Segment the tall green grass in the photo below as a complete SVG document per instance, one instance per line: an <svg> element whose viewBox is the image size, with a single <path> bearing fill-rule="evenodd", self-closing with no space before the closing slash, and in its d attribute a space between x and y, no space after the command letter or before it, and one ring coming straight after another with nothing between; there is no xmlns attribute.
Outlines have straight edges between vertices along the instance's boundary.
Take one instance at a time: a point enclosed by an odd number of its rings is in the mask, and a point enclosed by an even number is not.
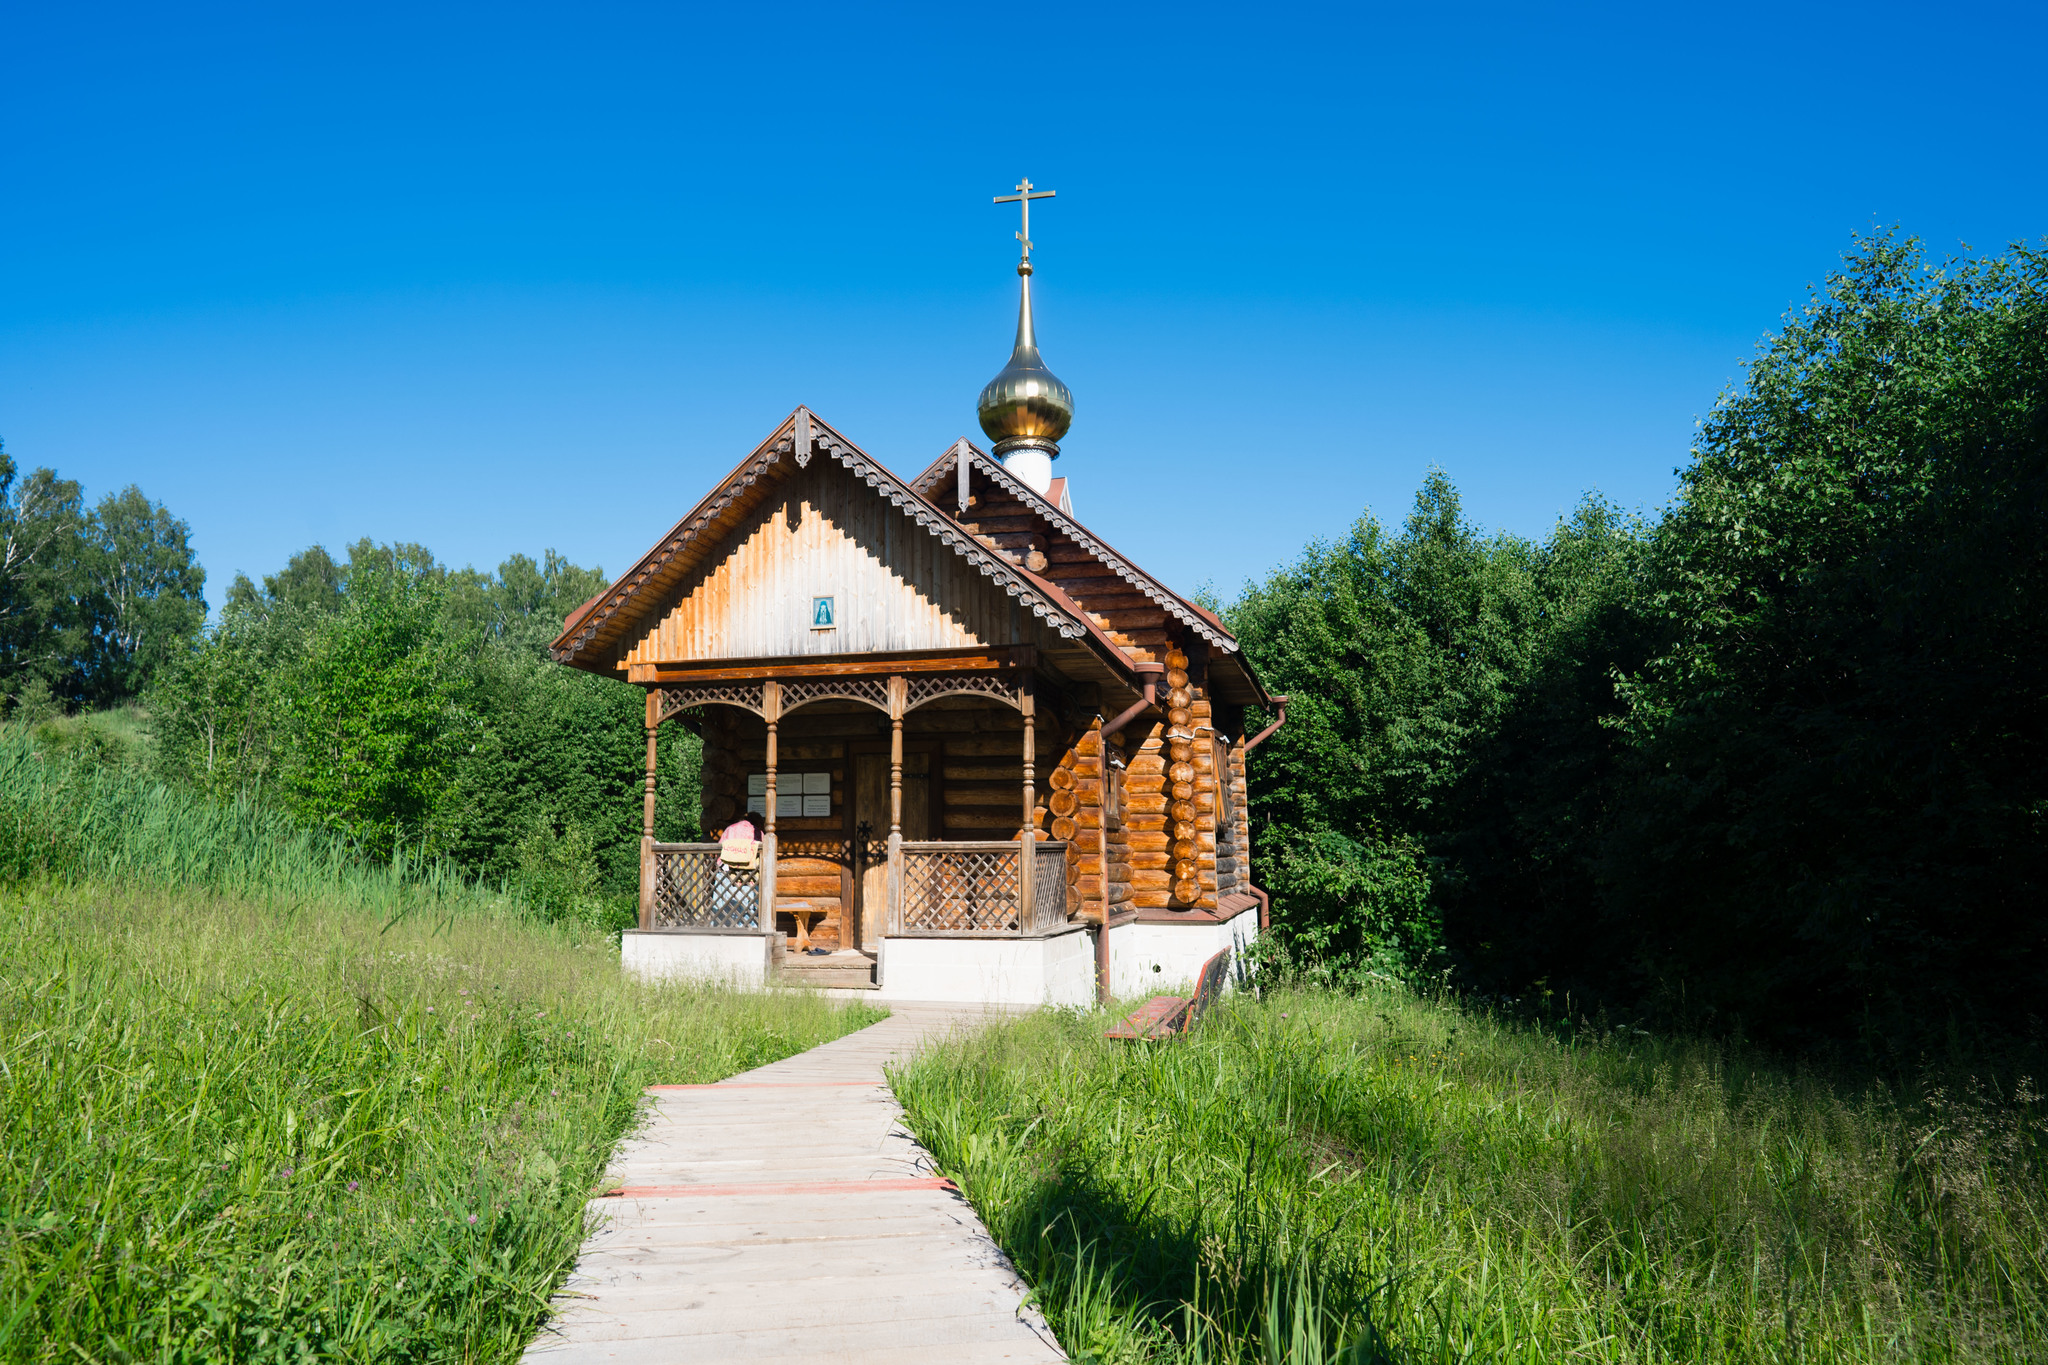
<svg viewBox="0 0 2048 1365"><path fill-rule="evenodd" d="M305 827L251 798L216 804L199 793L156 779L140 765L106 762L94 747L80 743L47 744L20 726L0 726L0 879L97 877L204 889L287 904L313 899L386 914L500 912L519 908L517 897L467 877L448 861L398 857L390 862L366 860L351 842L330 832Z"/></svg>
<svg viewBox="0 0 2048 1365"><path fill-rule="evenodd" d="M1805 1074L1731 1047L1619 1030L1560 1034L1420 1000L1390 987L1358 998L1305 992L1234 998L1185 1040L1141 1047L1104 1041L1105 1016L1047 1014L1004 1025L902 1065L893 1076L914 1128L1015 1258L1076 1361L1514 1361L2037 1361L2048 1359L2048 1122L2032 1085L1930 1079L1905 1091Z"/></svg>
<svg viewBox="0 0 2048 1365"><path fill-rule="evenodd" d="M0 982L0 1359L59 1361L483 1361L513 1359L535 1332L585 1233L585 1202L648 1083L709 1081L798 1052L880 1016L807 996L644 986L623 979L608 941L580 944L516 916L386 922L360 911L91 882L15 892L0 899L0 930L9 946Z"/></svg>
<svg viewBox="0 0 2048 1365"><path fill-rule="evenodd" d="M549 925L515 901L435 865L365 864L341 840L297 828L250 802L224 807L94 758L45 753L16 732L0 740L0 1207L0 1359L56 1362L484 1362L515 1359L535 1333L586 1232L586 1201L649 1083L707 1081L793 1054L881 1017L809 996L638 984L622 978L613 941L573 925Z"/></svg>

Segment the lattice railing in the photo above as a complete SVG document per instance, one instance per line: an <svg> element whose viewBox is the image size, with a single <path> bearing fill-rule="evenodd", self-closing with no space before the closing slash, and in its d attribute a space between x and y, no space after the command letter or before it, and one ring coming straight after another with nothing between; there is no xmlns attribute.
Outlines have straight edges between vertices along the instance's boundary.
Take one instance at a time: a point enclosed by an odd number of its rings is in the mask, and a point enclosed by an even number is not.
<svg viewBox="0 0 2048 1365"><path fill-rule="evenodd" d="M1015 933L1018 929L1019 887L1019 845L1014 843L974 843L905 844L903 854L903 930L906 934L988 932Z"/></svg>
<svg viewBox="0 0 2048 1365"><path fill-rule="evenodd" d="M759 922L758 872L730 867L720 861L718 844L656 844L654 851L654 884L653 927L743 931L757 931Z"/></svg>
<svg viewBox="0 0 2048 1365"><path fill-rule="evenodd" d="M1063 923L1067 917L1066 894L1066 845L1062 843L1039 843L1036 849L1034 860L1034 926L1040 932Z"/></svg>
<svg viewBox="0 0 2048 1365"><path fill-rule="evenodd" d="M948 842L906 843L903 848L902 934L911 935L1018 933L1044 932L1066 919L1064 883L1065 844L1037 844L1033 888L1037 901L1031 926L1020 923L1020 846L1018 842Z"/></svg>

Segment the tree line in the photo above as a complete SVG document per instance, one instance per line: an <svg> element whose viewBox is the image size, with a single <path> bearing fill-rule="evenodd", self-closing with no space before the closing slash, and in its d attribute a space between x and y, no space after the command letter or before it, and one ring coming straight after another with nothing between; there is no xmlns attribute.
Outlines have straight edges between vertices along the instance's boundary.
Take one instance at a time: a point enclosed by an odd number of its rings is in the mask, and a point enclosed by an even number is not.
<svg viewBox="0 0 2048 1365"><path fill-rule="evenodd" d="M622 683L553 665L545 650L570 611L607 583L600 569L578 567L552 552L508 557L495 571L450 570L421 545L357 541L339 558L315 544L258 584L237 574L212 625L187 524L132 486L87 509L78 485L45 468L23 475L0 449L0 666L11 720L45 729L54 744L78 741L61 716L126 706L141 713L142 742L99 751L222 800L253 799L350 838L368 858L450 859L475 877L512 886L538 912L616 927L632 921L637 894L643 756L641 692ZM662 735L657 829L665 839L696 837L697 746L693 734L672 725Z"/></svg>
<svg viewBox="0 0 2048 1365"><path fill-rule="evenodd" d="M1277 941L1294 967L1341 983L1371 974L1433 979L1517 998L1551 998L1791 1041L1857 1035L1909 1038L1949 1026L2036 1030L2048 991L2048 640L2043 639L2048 533L2048 255L2027 247L1936 262L1910 237L1869 238L1771 335L1702 425L1672 502L1655 516L1629 513L1593 496L1540 540L1473 527L1448 476L1432 472L1400 526L1368 516L1218 607L1273 690L1293 696L1288 721L1251 761L1256 868L1274 895ZM476 876L516 882L549 913L627 924L636 892L642 719L639 689L552 664L544 646L605 577L548 553L480 571L442 566L425 547L358 541L340 559L313 545L259 584L237 575L211 627L185 524L132 486L87 510L77 485L41 469L23 477L0 450L0 670L17 720L141 699L156 772L224 799L258 798L355 839L367 856L449 857ZM698 746L679 725L661 738L657 837L696 838Z"/></svg>
<svg viewBox="0 0 2048 1365"><path fill-rule="evenodd" d="M1911 237L1867 238L1769 339L1703 423L1670 506L1644 518L1591 498L1543 540L1480 532L1465 519L1450 480L1433 473L1397 531L1367 515L1342 542L1316 544L1224 609L1271 688L1294 695L1288 722L1252 759L1255 842L1293 960L1329 974L1445 975L1467 987L1707 1024L1788 1042L1854 1036L1923 1040L1951 1027L2038 1032L2048 991L2048 559L2048 255L2026 246L1937 262Z"/></svg>
<svg viewBox="0 0 2048 1365"><path fill-rule="evenodd" d="M158 765L166 775L221 796L260 791L312 822L348 832L374 857L399 850L454 860L480 877L517 882L528 901L548 913L619 926L631 922L637 898L640 801L644 772L642 693L626 684L554 665L545 650L571 610L607 584L602 570L581 568L548 550L540 561L514 554L492 572L447 569L419 544L378 544L365 538L338 560L316 544L259 585L238 576L213 628L162 669L147 694ZM658 833L669 840L696 837L697 745L689 732L670 726L663 734Z"/></svg>
<svg viewBox="0 0 2048 1365"><path fill-rule="evenodd" d="M199 631L206 617L205 573L192 552L187 525L132 485L87 508L79 484L43 467L24 474L0 441L0 686L15 711L44 716L53 710L110 705L141 692L157 667L180 653Z"/></svg>

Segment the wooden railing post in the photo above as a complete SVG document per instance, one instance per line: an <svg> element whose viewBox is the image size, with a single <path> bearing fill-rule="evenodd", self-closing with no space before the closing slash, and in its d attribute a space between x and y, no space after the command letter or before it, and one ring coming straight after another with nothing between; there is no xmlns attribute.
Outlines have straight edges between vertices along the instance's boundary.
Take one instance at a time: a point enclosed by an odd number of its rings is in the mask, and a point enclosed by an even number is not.
<svg viewBox="0 0 2048 1365"><path fill-rule="evenodd" d="M778 682L770 681L763 684L763 712L766 723L765 804L764 833L760 858L760 928L763 933L773 933L775 926L778 731L781 706L781 688Z"/></svg>
<svg viewBox="0 0 2048 1365"><path fill-rule="evenodd" d="M1022 766L1022 826L1020 830L1018 923L1020 932L1030 932L1036 928L1035 899L1035 726L1035 697L1032 674L1026 671L1019 682L1019 706L1023 720Z"/></svg>
<svg viewBox="0 0 2048 1365"><path fill-rule="evenodd" d="M907 678L893 675L888 681L888 695L891 724L890 783L890 827L887 846L887 916L885 933L899 936L903 931L904 917L903 894L904 870L901 827L902 805L903 728L907 699Z"/></svg>
<svg viewBox="0 0 2048 1365"><path fill-rule="evenodd" d="M653 849L656 797L657 743L661 701L660 689L651 687L646 696L645 719L646 748L638 914L638 928L643 931L653 929L655 914L656 866Z"/></svg>

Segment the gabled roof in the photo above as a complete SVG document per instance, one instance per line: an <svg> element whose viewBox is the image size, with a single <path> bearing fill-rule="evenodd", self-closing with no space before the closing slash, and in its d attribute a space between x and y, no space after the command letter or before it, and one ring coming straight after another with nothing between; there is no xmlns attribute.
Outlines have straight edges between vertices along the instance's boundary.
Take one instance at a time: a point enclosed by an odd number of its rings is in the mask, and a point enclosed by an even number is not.
<svg viewBox="0 0 2048 1365"><path fill-rule="evenodd" d="M945 504L944 483L957 477L958 462L963 459L971 461L970 488L976 479L988 478L1044 519L1054 530L1087 553L1213 647L1228 653L1238 653L1238 642L1213 614L1178 596L1084 528L1066 511L1025 484L994 458L963 438L911 482L911 487L939 507Z"/></svg>
<svg viewBox="0 0 2048 1365"><path fill-rule="evenodd" d="M702 563L721 543L725 534L760 504L780 478L818 458L833 459L902 511L908 520L948 547L1066 639L1092 641L1102 633L1054 589L987 548L892 473L804 407L800 407L613 584L572 613L551 649L558 662L605 672L616 646L651 612L661 610L664 593Z"/></svg>

